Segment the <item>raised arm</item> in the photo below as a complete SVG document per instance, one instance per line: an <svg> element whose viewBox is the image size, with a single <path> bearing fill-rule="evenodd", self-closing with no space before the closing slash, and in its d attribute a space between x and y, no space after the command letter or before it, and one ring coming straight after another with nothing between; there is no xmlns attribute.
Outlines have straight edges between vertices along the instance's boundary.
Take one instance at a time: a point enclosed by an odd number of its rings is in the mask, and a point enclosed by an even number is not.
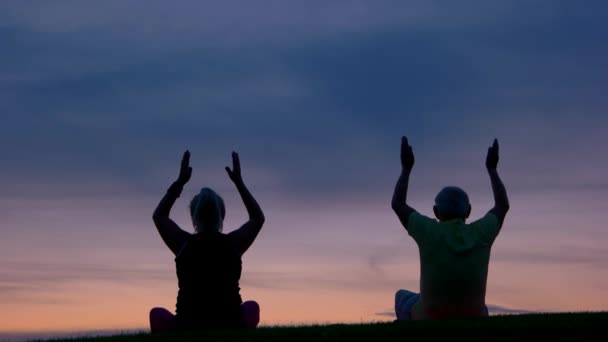
<svg viewBox="0 0 608 342"><path fill-rule="evenodd" d="M228 234L232 239L237 249L242 256L255 240L265 221L265 218L261 208L255 199L245 185L241 175L240 161L237 152L232 152L233 165L233 169L226 167L228 175L235 185L243 201L249 216L249 220L238 229Z"/></svg>
<svg viewBox="0 0 608 342"><path fill-rule="evenodd" d="M182 230L174 221L169 218L170 211L176 200L180 195L184 186L189 180L191 176L192 169L189 165L190 152L186 151L183 156L178 180L171 185L162 199L154 211L153 216L153 220L157 229L160 234L162 239L172 252L176 255L186 241L190 234Z"/></svg>
<svg viewBox="0 0 608 342"><path fill-rule="evenodd" d="M408 142L407 137L403 136L401 144L401 154L400 152L401 159L402 171L396 185L392 199L392 208L398 217L404 228L408 229L407 225L410 215L416 211L406 203L407 199L407 193L408 189L409 177L415 161L412 149Z"/></svg>
<svg viewBox="0 0 608 342"><path fill-rule="evenodd" d="M494 214L498 219L500 223L500 227L502 227L506 214L509 209L509 202L505 186L504 185L500 178L497 170L497 166L499 159L499 145L497 139L495 139L493 145L488 150L486 161L486 165L491 181L495 204L490 213Z"/></svg>

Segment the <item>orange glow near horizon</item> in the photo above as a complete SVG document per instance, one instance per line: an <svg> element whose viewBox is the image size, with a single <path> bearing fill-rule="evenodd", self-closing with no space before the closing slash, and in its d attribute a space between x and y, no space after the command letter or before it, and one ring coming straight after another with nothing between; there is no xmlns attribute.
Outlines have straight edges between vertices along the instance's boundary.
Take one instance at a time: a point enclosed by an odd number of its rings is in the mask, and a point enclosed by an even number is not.
<svg viewBox="0 0 608 342"><path fill-rule="evenodd" d="M105 282L83 282L70 286L57 296L63 298L65 302L60 299L55 303L23 303L5 304L0 315L0 331L69 331L107 329L148 329L148 310L154 306L160 306L172 310L174 306L175 284L168 281L147 286L116 285ZM393 320L391 318L376 314L391 311L394 290L388 287L369 290L340 289L330 286L325 289L320 288L280 289L244 288L242 292L244 300L254 299L261 304L262 325L281 325L347 322L352 323ZM572 296L572 287L578 287L575 279L583 277L596 284L607 283L592 270L580 270L577 266L555 267L540 274L535 267L498 263L493 266L487 297L488 303L508 307L519 307L532 310L551 311L600 311L606 308L606 296L603 289L585 285L585 291L577 291L576 296ZM509 285L517 285L515 280L534 279L534 288L516 294L494 290Z"/></svg>
<svg viewBox="0 0 608 342"><path fill-rule="evenodd" d="M399 288L418 290L419 261L416 245L385 207L350 202L331 208L306 208L316 216L307 222L287 227L303 207L267 208L270 218L252 249L245 255L241 289L243 300L256 300L261 306L261 325L279 325L342 322L354 323L392 320L393 294ZM24 228L2 242L3 270L0 319L0 331L71 331L113 329L147 329L149 308L160 306L173 311L177 288L173 260L151 224L140 225L148 210L133 210L132 217L121 216L122 208L114 208L116 215L104 216L92 229L66 228L66 233L57 238L52 229L33 233ZM608 277L604 271L606 251L602 243L607 238L595 207L586 211L583 204L579 209L580 216L574 219L566 213L553 215L558 226L526 209L535 206L540 213L552 206L529 202L532 197L513 193L513 210L493 248L486 303L510 309L537 311L600 311L608 309ZM75 217L94 214L77 207L58 213L54 207L51 215L59 217ZM119 221L123 223L120 229L129 233L116 240L119 228L100 228L117 226ZM235 226L243 217L230 217L228 226ZM474 208L482 208L485 198L479 198ZM574 224L578 223L577 234L571 234ZM426 213L423 209L428 203L415 203ZM473 216L480 216L483 211L478 209ZM44 219L40 217L29 217L34 221ZM178 221L185 219L177 213Z"/></svg>

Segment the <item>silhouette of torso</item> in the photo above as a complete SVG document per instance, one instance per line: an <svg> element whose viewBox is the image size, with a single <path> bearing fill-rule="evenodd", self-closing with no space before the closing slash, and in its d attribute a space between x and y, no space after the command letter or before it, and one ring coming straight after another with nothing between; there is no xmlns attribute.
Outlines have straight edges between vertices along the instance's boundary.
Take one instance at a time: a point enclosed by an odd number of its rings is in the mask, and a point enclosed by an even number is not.
<svg viewBox="0 0 608 342"><path fill-rule="evenodd" d="M412 308L412 318L417 319L429 319L464 316L482 316L486 315L485 297L491 248L500 228L499 222L495 215L488 213L482 218L469 224L465 223L463 219L457 219L440 222L416 213L412 213L408 223L409 233L415 240L419 246L421 278L420 280L421 298Z"/></svg>
<svg viewBox="0 0 608 342"><path fill-rule="evenodd" d="M237 327L242 326L241 301L239 281L241 275L242 265L241 257L237 252L228 236L218 232L206 232L191 235L189 239L175 259L179 290L177 298L176 313L178 328L182 330L188 330L206 328Z"/></svg>

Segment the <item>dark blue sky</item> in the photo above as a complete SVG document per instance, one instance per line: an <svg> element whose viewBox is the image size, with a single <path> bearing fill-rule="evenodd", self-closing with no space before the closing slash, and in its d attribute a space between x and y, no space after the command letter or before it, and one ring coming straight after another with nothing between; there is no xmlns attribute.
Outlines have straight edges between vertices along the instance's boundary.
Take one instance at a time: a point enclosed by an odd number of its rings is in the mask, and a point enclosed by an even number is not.
<svg viewBox="0 0 608 342"><path fill-rule="evenodd" d="M578 2L574 1L482 1L346 2L297 4L271 0L254 7L243 2L208 3L188 0L169 10L162 2L107 1L97 4L62 2L45 4L20 1L0 4L0 39L4 48L0 60L0 110L6 118L0 137L3 179L15 183L36 179L53 182L91 177L148 187L161 179L153 176L165 163L174 162L183 148L190 148L200 164L221 170L230 149L240 149L246 161L277 173L287 190L342 191L354 187L378 186L384 176L392 175L400 134L410 135L421 163L442 160L470 162L483 155L487 144L496 135L517 160L548 152L553 158L542 163L552 168L557 159L576 165L580 153L607 140L603 137L608 97L602 96L608 79L605 13L608 7L601 1ZM599 172L588 171L586 183L604 183ZM586 168L606 166L595 157L584 162ZM532 161L532 172L542 172L542 166Z"/></svg>

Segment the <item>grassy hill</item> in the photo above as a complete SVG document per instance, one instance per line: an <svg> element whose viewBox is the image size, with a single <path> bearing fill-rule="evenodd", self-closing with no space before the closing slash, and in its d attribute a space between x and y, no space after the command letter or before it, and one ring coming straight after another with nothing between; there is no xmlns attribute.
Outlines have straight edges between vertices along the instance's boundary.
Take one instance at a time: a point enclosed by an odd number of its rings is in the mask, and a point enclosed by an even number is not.
<svg viewBox="0 0 608 342"><path fill-rule="evenodd" d="M452 319L446 320L364 324L344 324L317 326L267 327L251 330L233 331L215 330L192 333L150 334L123 335L107 337L98 337L58 340L63 341L128 342L181 341L285 341L289 342L306 341L425 341L441 339L445 341L476 340L481 338L487 341L506 340L517 342L514 338L523 338L579 341L591 338L601 340L602 330L608 331L608 312L600 313L531 314L527 315L494 316L489 318L467 319Z"/></svg>

